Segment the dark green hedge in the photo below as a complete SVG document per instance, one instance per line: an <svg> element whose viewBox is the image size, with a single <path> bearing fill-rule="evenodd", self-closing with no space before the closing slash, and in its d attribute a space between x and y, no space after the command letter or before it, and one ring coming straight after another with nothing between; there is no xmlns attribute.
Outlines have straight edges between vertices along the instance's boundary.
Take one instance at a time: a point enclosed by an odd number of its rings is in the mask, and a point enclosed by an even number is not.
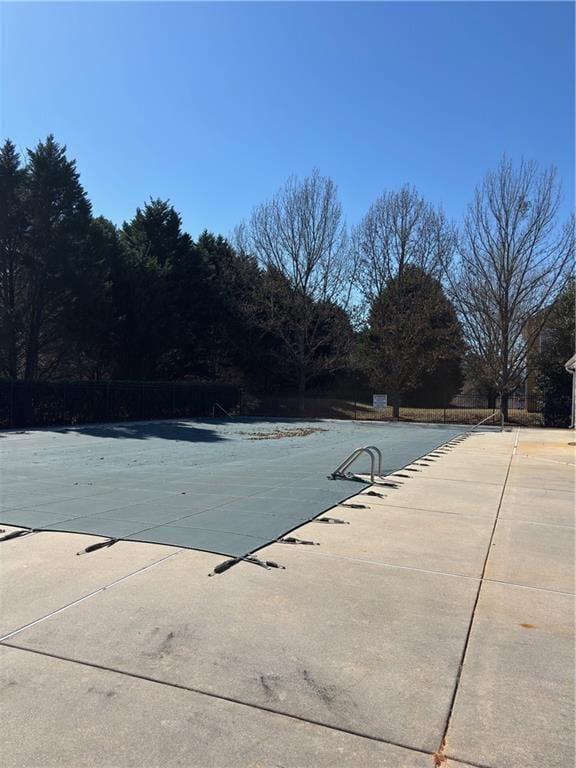
<svg viewBox="0 0 576 768"><path fill-rule="evenodd" d="M239 390L232 385L213 383L99 381L44 381L0 380L0 428L62 425L156 418L204 417L213 415L215 402L228 412L239 406ZM217 408L216 415L223 416L223 412Z"/></svg>

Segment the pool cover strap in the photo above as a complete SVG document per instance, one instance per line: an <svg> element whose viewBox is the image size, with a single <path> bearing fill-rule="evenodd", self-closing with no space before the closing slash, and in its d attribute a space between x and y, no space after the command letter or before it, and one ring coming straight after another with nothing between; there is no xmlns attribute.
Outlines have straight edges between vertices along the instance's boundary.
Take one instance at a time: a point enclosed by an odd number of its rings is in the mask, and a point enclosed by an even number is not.
<svg viewBox="0 0 576 768"><path fill-rule="evenodd" d="M309 540L303 540L295 537L290 536L288 537L280 538L277 542L283 544L306 545L319 546L320 543Z"/></svg>
<svg viewBox="0 0 576 768"><path fill-rule="evenodd" d="M213 571L209 576L221 574L233 566L241 562L247 562L264 568L268 570L275 568L276 569L285 569L285 567L273 561L257 559L256 557L246 556L244 557L236 557L226 561L216 566Z"/></svg>
<svg viewBox="0 0 576 768"><path fill-rule="evenodd" d="M17 538L36 532L33 528L28 530L22 530L14 531L4 536L0 537L0 542L9 540Z"/></svg>
<svg viewBox="0 0 576 768"><path fill-rule="evenodd" d="M78 555L86 554L98 550L102 548L109 547L113 545L118 542L119 539L113 538L106 541L100 542L90 545L83 550L77 552L77 556Z"/></svg>

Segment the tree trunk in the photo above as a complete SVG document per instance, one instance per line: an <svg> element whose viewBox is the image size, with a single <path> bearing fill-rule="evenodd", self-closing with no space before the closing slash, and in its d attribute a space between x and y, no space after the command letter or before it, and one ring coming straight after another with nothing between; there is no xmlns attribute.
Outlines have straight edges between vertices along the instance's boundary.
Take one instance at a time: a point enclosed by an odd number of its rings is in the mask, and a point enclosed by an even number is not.
<svg viewBox="0 0 576 768"><path fill-rule="evenodd" d="M34 379L38 378L39 349L40 347L40 319L37 312L33 311L29 323L25 351L25 362L24 379Z"/></svg>
<svg viewBox="0 0 576 768"><path fill-rule="evenodd" d="M502 354L501 377L501 393L500 404L502 425L508 421L508 404L510 381L510 330L508 293L505 293L503 307L501 314L502 336Z"/></svg>
<svg viewBox="0 0 576 768"><path fill-rule="evenodd" d="M508 422L508 407L509 397L508 393L502 393L501 398L501 416L504 423Z"/></svg>
<svg viewBox="0 0 576 768"><path fill-rule="evenodd" d="M400 418L400 407L401 395L399 389L393 389L391 396L392 414L393 418L398 419Z"/></svg>
<svg viewBox="0 0 576 768"><path fill-rule="evenodd" d="M7 353L8 373L8 377L14 379L18 378L18 358L16 334L16 326L14 318L14 312L12 312L7 324L8 326L8 340L7 344L8 348Z"/></svg>
<svg viewBox="0 0 576 768"><path fill-rule="evenodd" d="M15 260L12 253L10 253L8 271L8 306L9 310L8 331L8 359L9 377L15 379L18 377L18 362L17 339L16 318L17 306L16 308L15 267Z"/></svg>
<svg viewBox="0 0 576 768"><path fill-rule="evenodd" d="M304 367L302 366L299 371L298 386L298 412L300 416L304 416L305 410L305 402L306 380L306 375Z"/></svg>
<svg viewBox="0 0 576 768"><path fill-rule="evenodd" d="M29 338L28 345L26 349L24 377L26 379L36 379L38 371L38 357L37 346L34 341Z"/></svg>
<svg viewBox="0 0 576 768"><path fill-rule="evenodd" d="M300 416L304 416L305 406L305 396L307 375L306 364L306 347L304 329L300 328L298 335L298 412Z"/></svg>
<svg viewBox="0 0 576 768"><path fill-rule="evenodd" d="M25 352L24 369L24 379L38 379L40 342L44 315L44 293L42 281L47 277L34 268L28 276L29 284L26 300L28 307L28 311L25 323L26 330L24 348Z"/></svg>

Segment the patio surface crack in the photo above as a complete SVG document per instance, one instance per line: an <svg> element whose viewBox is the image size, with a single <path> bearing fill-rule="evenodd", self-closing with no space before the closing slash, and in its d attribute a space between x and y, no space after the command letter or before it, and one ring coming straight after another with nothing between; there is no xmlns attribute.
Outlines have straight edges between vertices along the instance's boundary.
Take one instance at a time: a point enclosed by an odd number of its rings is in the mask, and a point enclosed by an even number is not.
<svg viewBox="0 0 576 768"><path fill-rule="evenodd" d="M480 596L485 577L492 546L498 522L501 508L513 460L516 452L520 433L516 430L516 437L512 453L509 460L506 475L503 483L498 506L480 578L473 606L453 691L448 713L439 746L433 756L435 766L442 766L448 759L446 754L447 736L450 726L460 683L462 673L465 662ZM456 756L450 759L457 760Z"/></svg>

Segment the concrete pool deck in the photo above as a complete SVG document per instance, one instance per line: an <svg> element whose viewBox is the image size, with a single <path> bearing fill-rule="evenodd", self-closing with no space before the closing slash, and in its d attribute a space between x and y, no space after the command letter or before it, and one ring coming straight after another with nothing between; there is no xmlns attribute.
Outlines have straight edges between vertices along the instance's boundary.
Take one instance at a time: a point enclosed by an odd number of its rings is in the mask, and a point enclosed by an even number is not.
<svg viewBox="0 0 576 768"><path fill-rule="evenodd" d="M0 543L0 570L2 765L20 768L52 766L246 768L320 768L466 766L493 768L568 767L574 764L574 450L569 430L521 430L475 434L432 461L422 460L393 476L399 487L368 489L326 514L347 524L306 523L292 534L317 545L272 544L257 554L285 567L269 570L243 563L211 579L208 575L223 556L153 544L126 542L77 558L76 553L99 539L80 534L43 532Z"/></svg>

